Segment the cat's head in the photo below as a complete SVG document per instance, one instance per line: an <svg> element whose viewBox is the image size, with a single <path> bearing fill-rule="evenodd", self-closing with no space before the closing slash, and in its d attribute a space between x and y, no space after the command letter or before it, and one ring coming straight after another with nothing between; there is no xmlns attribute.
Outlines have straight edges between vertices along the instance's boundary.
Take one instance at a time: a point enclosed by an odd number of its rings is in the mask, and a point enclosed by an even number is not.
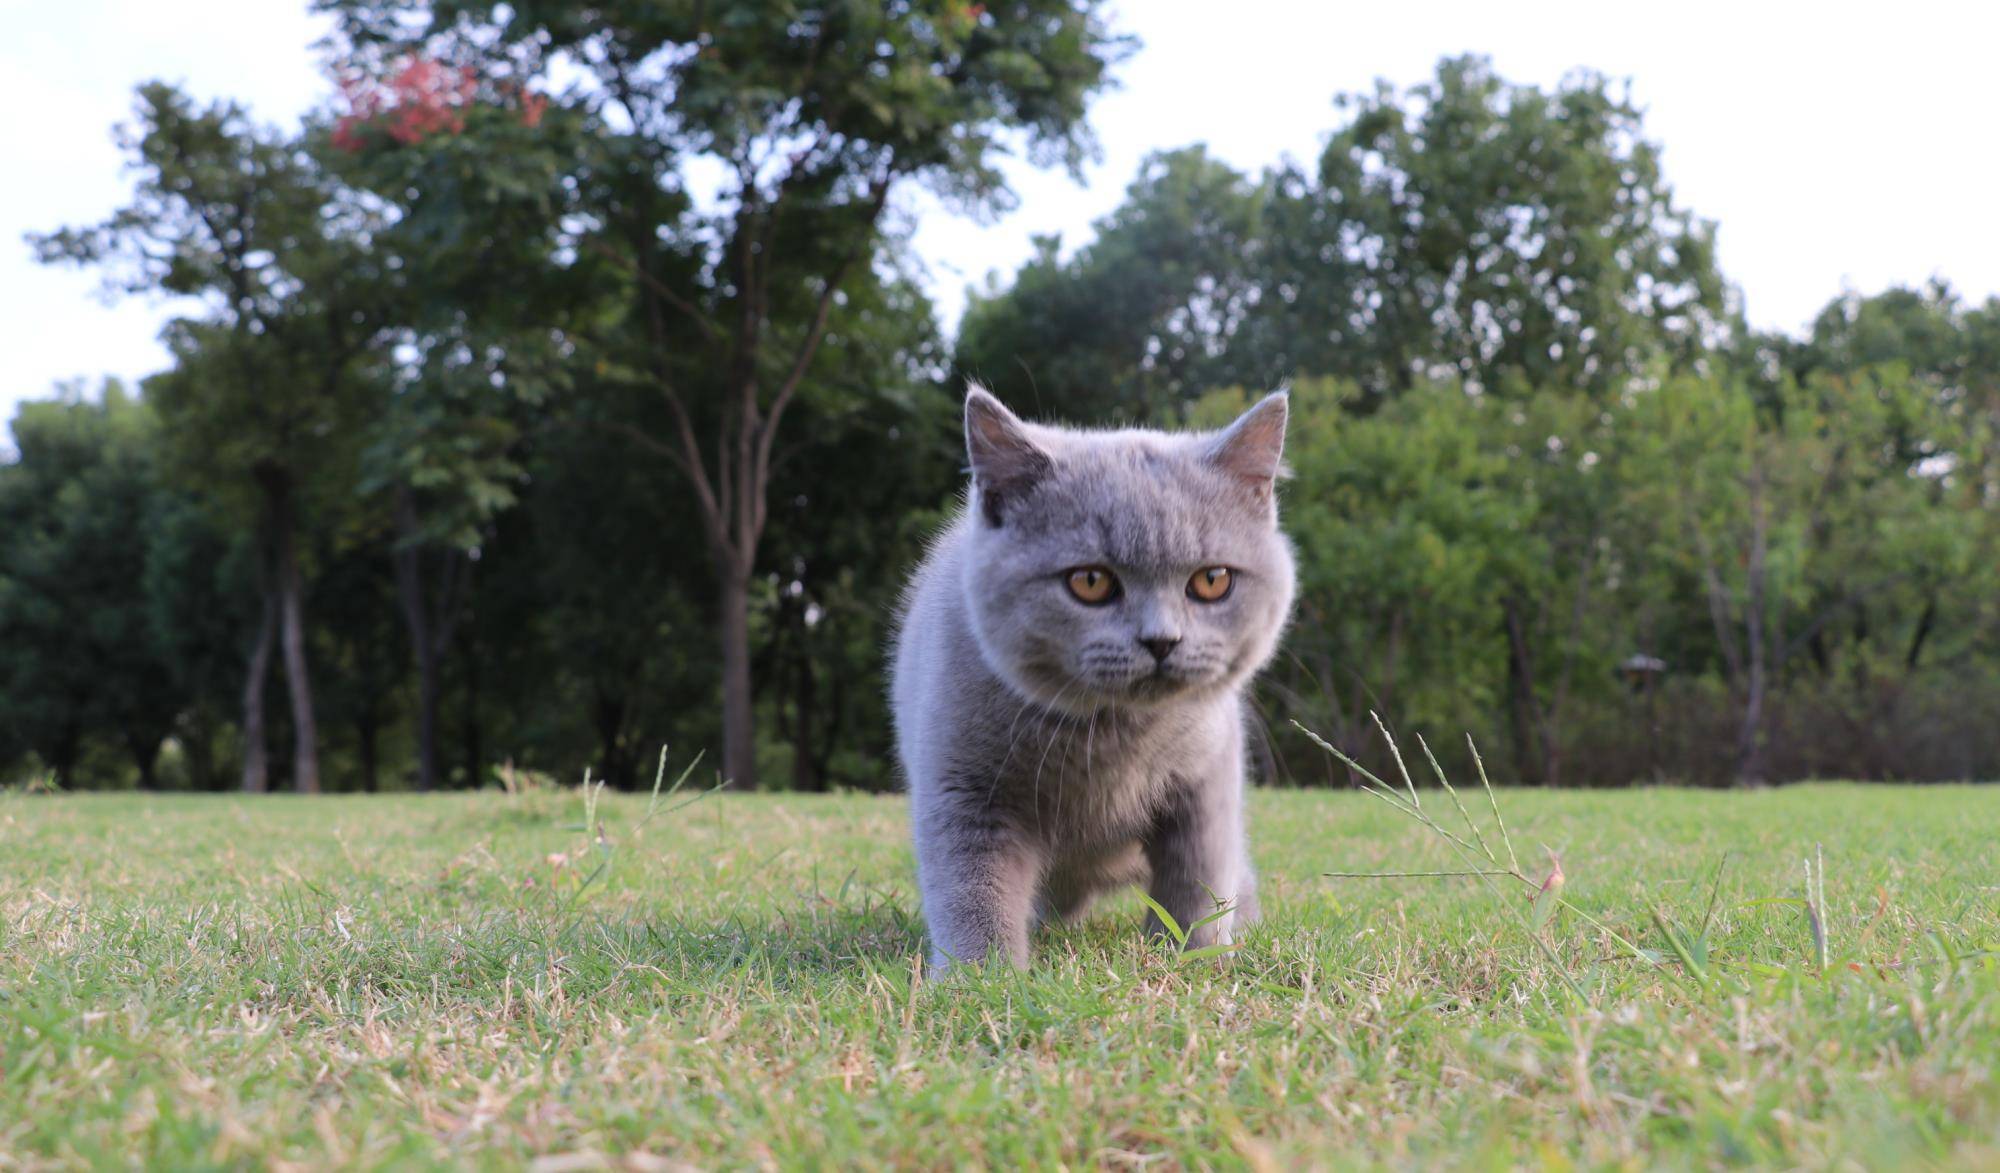
<svg viewBox="0 0 2000 1173"><path fill-rule="evenodd" d="M1288 402L1282 393L1267 396L1221 432L1080 431L1024 423L987 392L974 386L965 401L965 429L973 478L963 586L985 661L1016 690L1051 707L1080 713L1111 706L1146 706L1234 687L1268 661L1289 611L1295 582L1291 549L1277 526L1275 482L1279 475Z"/></svg>

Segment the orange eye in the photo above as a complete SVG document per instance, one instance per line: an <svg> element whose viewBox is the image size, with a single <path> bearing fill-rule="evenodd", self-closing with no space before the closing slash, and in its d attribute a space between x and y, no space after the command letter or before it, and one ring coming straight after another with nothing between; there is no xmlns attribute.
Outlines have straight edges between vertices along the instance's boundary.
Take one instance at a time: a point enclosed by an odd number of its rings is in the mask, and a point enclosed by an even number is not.
<svg viewBox="0 0 2000 1173"><path fill-rule="evenodd" d="M1197 571L1188 582L1187 591L1190 597L1202 602L1217 602L1228 596L1233 586L1232 572L1228 568L1217 566Z"/></svg>
<svg viewBox="0 0 2000 1173"><path fill-rule="evenodd" d="M1101 567L1084 567L1070 571L1066 577L1067 586L1074 597L1083 603L1095 605L1110 601L1117 594L1118 582L1111 572Z"/></svg>

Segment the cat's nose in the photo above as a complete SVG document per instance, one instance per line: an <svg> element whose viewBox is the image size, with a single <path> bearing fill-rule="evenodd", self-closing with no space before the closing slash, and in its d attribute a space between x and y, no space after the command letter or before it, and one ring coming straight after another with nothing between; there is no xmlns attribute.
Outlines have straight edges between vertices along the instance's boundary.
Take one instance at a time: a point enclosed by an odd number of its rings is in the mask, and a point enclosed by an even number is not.
<svg viewBox="0 0 2000 1173"><path fill-rule="evenodd" d="M1162 663L1180 642L1178 638L1149 637L1138 640L1149 651L1157 663Z"/></svg>

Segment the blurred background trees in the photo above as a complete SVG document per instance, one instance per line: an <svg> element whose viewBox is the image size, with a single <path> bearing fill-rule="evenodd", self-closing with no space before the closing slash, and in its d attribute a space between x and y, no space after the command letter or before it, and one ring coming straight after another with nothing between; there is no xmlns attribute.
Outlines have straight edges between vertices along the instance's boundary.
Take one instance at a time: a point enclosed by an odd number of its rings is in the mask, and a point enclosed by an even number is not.
<svg viewBox="0 0 2000 1173"><path fill-rule="evenodd" d="M1125 50L1093 3L600 7L337 0L339 103L292 133L149 84L126 135L134 198L107 222L34 238L44 260L97 267L115 289L183 294L193 308L168 330L175 363L140 390L65 388L15 418L16 454L0 475L0 778L47 772L69 787L362 789L486 785L501 764L644 785L662 743L712 759L738 785L894 788L881 659L904 576L959 492L962 382L977 377L1024 413L1082 423L1217 424L1271 385L1295 395L1284 510L1301 571L1298 617L1255 705L1264 772L1280 784L1345 783L1290 732L1296 718L1368 760L1375 712L1453 755L1473 733L1498 779L1552 785L2000 775L2000 598L2000 303L1968 306L1945 284L1833 299L1804 338L1749 332L1713 256L1714 227L1677 203L1629 96L1588 73L1547 91L1507 84L1480 58L1447 59L1429 84L1347 98L1318 161L1241 174L1197 145L1154 156L1084 247L1049 239L1019 273L976 290L954 340L943 335L890 213L912 185L975 208L1008 198L994 161L1007 148L1059 165L1090 149L1083 107Z"/></svg>

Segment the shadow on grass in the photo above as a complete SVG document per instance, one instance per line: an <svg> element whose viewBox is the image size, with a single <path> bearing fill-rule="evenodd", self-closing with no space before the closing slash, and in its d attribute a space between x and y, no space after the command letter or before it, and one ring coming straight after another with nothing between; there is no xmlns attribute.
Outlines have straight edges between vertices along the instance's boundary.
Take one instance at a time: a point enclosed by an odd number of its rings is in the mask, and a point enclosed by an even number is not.
<svg viewBox="0 0 2000 1173"><path fill-rule="evenodd" d="M865 890L855 893L800 892L793 907L643 917L595 915L587 905L565 922L547 925L521 942L574 979L614 984L650 981L695 990L753 981L760 986L782 988L823 987L829 979L860 978L887 970L903 970L925 949L921 919L891 895ZM518 981L518 963L527 958L517 950L514 960Z"/></svg>
<svg viewBox="0 0 2000 1173"><path fill-rule="evenodd" d="M921 920L894 902L870 900L856 907L833 907L752 917L733 916L701 925L684 921L649 922L639 927L646 964L691 980L712 981L716 975L751 970L781 982L799 980L814 984L842 972L876 970L887 964L901 966L925 948ZM630 924L618 927L624 934L634 931Z"/></svg>

